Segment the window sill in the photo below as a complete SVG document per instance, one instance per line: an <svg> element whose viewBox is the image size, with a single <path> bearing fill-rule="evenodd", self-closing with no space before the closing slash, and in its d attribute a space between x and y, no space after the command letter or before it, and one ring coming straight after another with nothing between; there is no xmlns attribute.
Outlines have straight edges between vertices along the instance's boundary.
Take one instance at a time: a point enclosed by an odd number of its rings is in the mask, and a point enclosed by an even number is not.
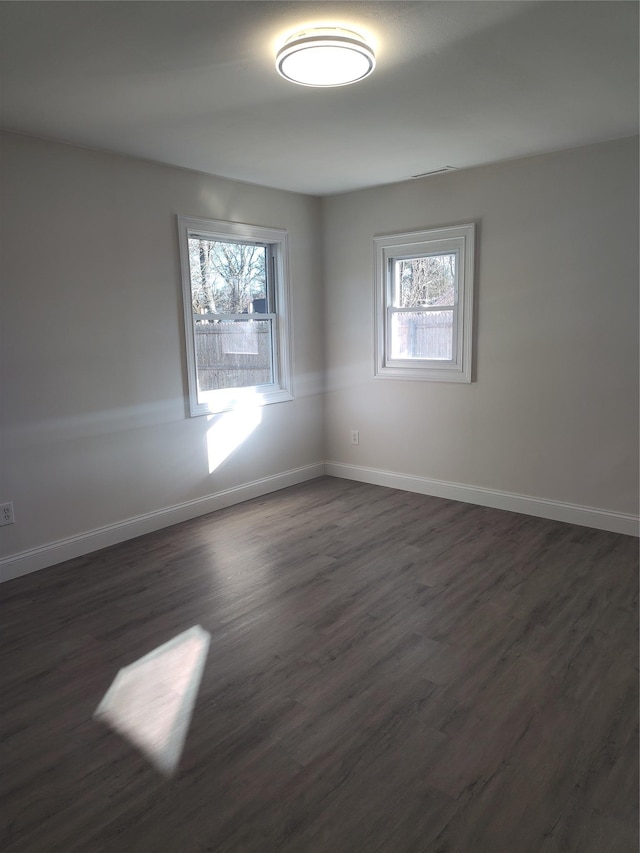
<svg viewBox="0 0 640 853"><path fill-rule="evenodd" d="M260 387L240 389L220 389L216 391L206 392L200 395L201 401L192 403L190 409L191 418L206 415L219 414L224 412L241 410L253 407L260 407L274 403L290 401L294 399L293 394L287 389L260 390Z"/></svg>

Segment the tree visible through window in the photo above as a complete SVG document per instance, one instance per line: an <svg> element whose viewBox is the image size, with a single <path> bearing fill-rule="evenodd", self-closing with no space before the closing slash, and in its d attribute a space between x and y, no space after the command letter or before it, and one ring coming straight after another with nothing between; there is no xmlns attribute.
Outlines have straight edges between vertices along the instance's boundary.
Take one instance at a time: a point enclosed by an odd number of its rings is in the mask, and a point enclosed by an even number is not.
<svg viewBox="0 0 640 853"><path fill-rule="evenodd" d="M267 277L268 246L216 240L198 236L189 238L189 259L197 368L199 390L203 392L226 388L241 388L265 385L274 382L271 324L275 317L270 311L270 296Z"/></svg>
<svg viewBox="0 0 640 853"><path fill-rule="evenodd" d="M402 307L414 307L424 305L453 305L455 298L455 287L456 273L455 254L434 255L397 261L398 267L397 276L399 284L399 302Z"/></svg>
<svg viewBox="0 0 640 853"><path fill-rule="evenodd" d="M391 317L391 358L398 358L442 360L451 361L454 339L454 313L457 291L456 252L394 261L393 278L393 301Z"/></svg>
<svg viewBox="0 0 640 853"><path fill-rule="evenodd" d="M376 376L392 378L471 382L474 234L474 225L465 225L375 238L376 262Z"/></svg>
<svg viewBox="0 0 640 853"><path fill-rule="evenodd" d="M189 237L189 259L191 278L192 300L194 313L212 313L235 314L248 313L255 299L266 300L266 247L232 242L226 242L200 237Z"/></svg>
<svg viewBox="0 0 640 853"><path fill-rule="evenodd" d="M237 397L233 392L251 388L260 393L263 403L290 398L288 375L288 340L286 318L286 233L257 227L180 218L185 316L188 311L187 340L192 414L233 408Z"/></svg>

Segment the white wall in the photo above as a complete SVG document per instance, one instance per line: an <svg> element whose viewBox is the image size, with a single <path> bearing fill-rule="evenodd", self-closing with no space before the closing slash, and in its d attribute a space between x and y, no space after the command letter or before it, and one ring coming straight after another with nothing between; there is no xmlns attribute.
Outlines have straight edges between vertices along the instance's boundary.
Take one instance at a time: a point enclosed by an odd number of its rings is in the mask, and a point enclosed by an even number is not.
<svg viewBox="0 0 640 853"><path fill-rule="evenodd" d="M638 515L638 140L632 139L327 198L320 200L13 134L2 134L2 237L0 502L14 501L16 524L0 528L0 574L10 577L263 491L321 472L323 458L336 465L334 472L376 481L370 470L412 476L429 491L433 480L475 487L479 504L493 490L630 516ZM186 381L176 220L177 213L285 228L290 232L295 401L263 407L261 425L211 474L206 434L216 421L186 417ZM373 235L477 221L476 383L465 385L373 379ZM360 429L360 446L348 443L351 428ZM263 479L264 483L247 491L242 485ZM163 509L186 506L182 514Z"/></svg>
<svg viewBox="0 0 640 853"><path fill-rule="evenodd" d="M328 460L347 466L359 466L633 515L638 514L638 142L635 138L332 197L323 199L328 386L325 412ZM373 235L477 221L476 326L476 382L469 385L373 379ZM360 429L360 446L349 445L349 429Z"/></svg>
<svg viewBox="0 0 640 853"><path fill-rule="evenodd" d="M2 554L14 555L280 473L311 465L323 459L322 412L323 329L319 231L320 211L317 199L6 133L2 140L2 451L0 475L0 501L14 501L16 524L0 529ZM223 219L289 229L293 316L295 401L263 407L261 424L228 460L210 475L205 435L214 421L185 416L186 380L176 214ZM109 540L92 540L76 549L79 553ZM60 560L73 552L60 551Z"/></svg>

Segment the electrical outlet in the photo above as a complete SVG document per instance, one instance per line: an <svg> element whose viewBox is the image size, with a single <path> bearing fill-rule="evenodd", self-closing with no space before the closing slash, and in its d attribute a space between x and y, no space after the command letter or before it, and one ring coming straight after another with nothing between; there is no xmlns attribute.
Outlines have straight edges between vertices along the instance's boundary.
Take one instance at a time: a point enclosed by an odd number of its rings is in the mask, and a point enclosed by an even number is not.
<svg viewBox="0 0 640 853"><path fill-rule="evenodd" d="M12 524L15 522L13 506L12 502L8 502L0 505L0 526Z"/></svg>
<svg viewBox="0 0 640 853"><path fill-rule="evenodd" d="M359 443L359 431L357 430L351 430L351 444L354 445L358 445Z"/></svg>

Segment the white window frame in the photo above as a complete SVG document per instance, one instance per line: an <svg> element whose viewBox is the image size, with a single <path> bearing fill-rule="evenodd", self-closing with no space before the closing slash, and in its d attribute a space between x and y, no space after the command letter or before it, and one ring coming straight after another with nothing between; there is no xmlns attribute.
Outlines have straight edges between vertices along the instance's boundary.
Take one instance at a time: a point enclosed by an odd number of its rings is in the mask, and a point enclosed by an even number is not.
<svg viewBox="0 0 640 853"><path fill-rule="evenodd" d="M374 237L375 271L375 376L381 378L450 382L472 382L473 293L474 285L475 223L390 235ZM457 256L457 283L453 322L454 335L452 359L444 361L439 359L391 359L390 337L394 295L393 268L395 260L438 254L453 254Z"/></svg>
<svg viewBox="0 0 640 853"><path fill-rule="evenodd" d="M213 414L245 407L248 403L262 405L292 400L293 396L291 363L290 294L288 260L288 231L234 222L178 216L179 244L181 267L190 415L195 416ZM235 241L268 245L273 262L272 276L275 305L272 313L260 316L272 321L272 345L273 383L246 387L218 389L198 394L198 384L188 245L189 238L195 236L230 242ZM246 319L246 315L238 315L242 319Z"/></svg>

